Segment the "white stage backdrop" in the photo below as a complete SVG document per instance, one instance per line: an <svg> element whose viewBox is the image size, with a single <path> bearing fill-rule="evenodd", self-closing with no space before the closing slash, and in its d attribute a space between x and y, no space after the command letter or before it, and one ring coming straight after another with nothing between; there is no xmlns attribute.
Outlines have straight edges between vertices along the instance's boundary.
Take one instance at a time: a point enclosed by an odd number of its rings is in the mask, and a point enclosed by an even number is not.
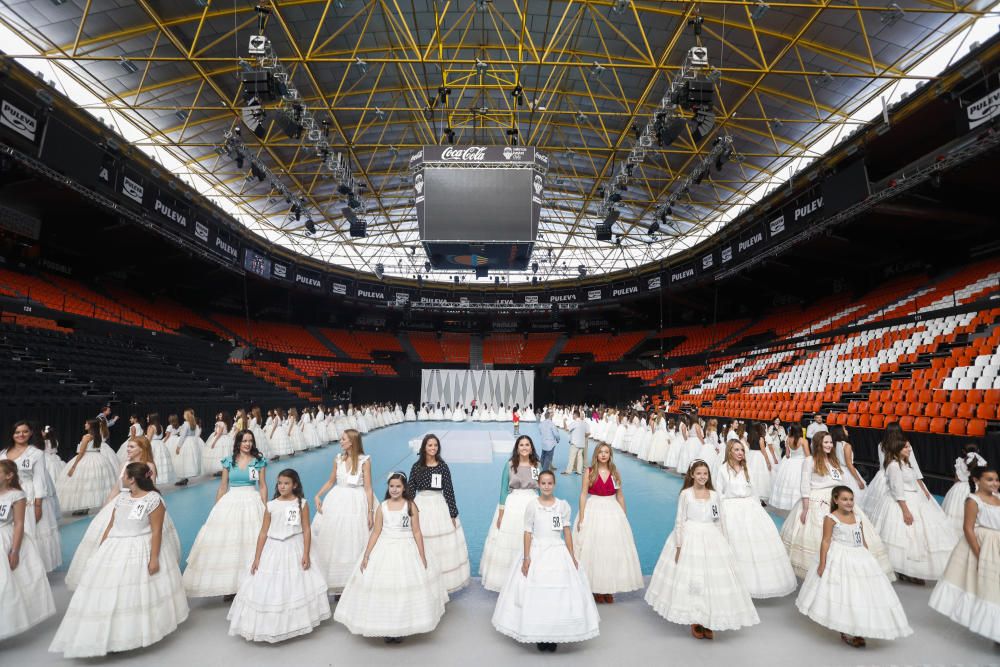
<svg viewBox="0 0 1000 667"><path fill-rule="evenodd" d="M478 405L496 406L502 403L509 408L519 404L522 408L534 403L534 370L490 370L422 369L421 403L439 403L454 407L456 402L468 406L474 398Z"/></svg>

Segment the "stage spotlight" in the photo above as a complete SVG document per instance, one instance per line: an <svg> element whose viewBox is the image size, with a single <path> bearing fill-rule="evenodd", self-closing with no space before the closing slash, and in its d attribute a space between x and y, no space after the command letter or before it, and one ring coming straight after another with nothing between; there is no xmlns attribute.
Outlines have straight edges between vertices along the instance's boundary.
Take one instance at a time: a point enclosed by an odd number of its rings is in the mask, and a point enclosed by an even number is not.
<svg viewBox="0 0 1000 667"><path fill-rule="evenodd" d="M716 159L715 164L717 171L721 171L726 162L732 159L734 151L731 144L726 146Z"/></svg>
<svg viewBox="0 0 1000 667"><path fill-rule="evenodd" d="M674 117L668 118L665 113L658 113L654 120L654 131L657 138L657 142L660 147L665 147L670 145L679 137L683 130L684 126L684 120L679 117Z"/></svg>
<svg viewBox="0 0 1000 667"><path fill-rule="evenodd" d="M583 123L587 121L587 115L581 110L576 114L576 118L579 123Z"/></svg>
<svg viewBox="0 0 1000 667"><path fill-rule="evenodd" d="M702 108L697 111L693 120L694 127L692 134L695 140L699 141L706 137L712 130L715 124L716 117L714 113L709 109Z"/></svg>
<svg viewBox="0 0 1000 667"><path fill-rule="evenodd" d="M291 209L291 214L293 218L296 222L300 220L302 211L300 204L294 204Z"/></svg>
<svg viewBox="0 0 1000 667"><path fill-rule="evenodd" d="M305 225L306 230L308 235L312 235L316 233L316 228L315 224L312 219L307 217Z"/></svg>
<svg viewBox="0 0 1000 667"><path fill-rule="evenodd" d="M476 60L475 69L480 76L484 75L489 68L489 63L478 58Z"/></svg>
<svg viewBox="0 0 1000 667"><path fill-rule="evenodd" d="M660 227L659 221L655 220L651 222L648 228L648 232L650 235L654 234L659 231Z"/></svg>
<svg viewBox="0 0 1000 667"><path fill-rule="evenodd" d="M688 25L693 27L693 34L697 37L701 36L702 32L702 26L704 19L699 15L697 15L692 18L688 20Z"/></svg>
<svg viewBox="0 0 1000 667"><path fill-rule="evenodd" d="M368 70L368 63L359 57L357 57L355 61L355 65L357 66L360 71L362 76L366 74Z"/></svg>
<svg viewBox="0 0 1000 667"><path fill-rule="evenodd" d="M615 203L622 201L622 195L618 191L611 193L608 197L608 201Z"/></svg>
<svg viewBox="0 0 1000 667"><path fill-rule="evenodd" d="M453 276L453 281L456 286L459 282L459 277L457 276Z"/></svg>
<svg viewBox="0 0 1000 667"><path fill-rule="evenodd" d="M589 75L591 79L599 79L603 74L606 68L602 65L596 62L594 62L590 70Z"/></svg>
<svg viewBox="0 0 1000 667"><path fill-rule="evenodd" d="M531 264L531 267L532 273L537 273L539 268L539 265L537 261Z"/></svg>
<svg viewBox="0 0 1000 667"><path fill-rule="evenodd" d="M237 153L235 160L238 169L244 169L245 159L242 153Z"/></svg>
<svg viewBox="0 0 1000 667"><path fill-rule="evenodd" d="M447 87L442 86L438 88L438 99L442 105L447 104L448 97L451 93L451 89Z"/></svg>
<svg viewBox="0 0 1000 667"><path fill-rule="evenodd" d="M424 265L424 269L426 272L430 272L431 268L431 262L429 261L425 261L423 267Z"/></svg>
<svg viewBox="0 0 1000 667"><path fill-rule="evenodd" d="M453 145L455 142L455 134L454 130L450 127L445 129L445 134L447 143Z"/></svg>
<svg viewBox="0 0 1000 667"><path fill-rule="evenodd" d="M695 171L692 176L693 183L696 185L700 185L703 181L706 175L706 170L699 166Z"/></svg>
<svg viewBox="0 0 1000 667"><path fill-rule="evenodd" d="M511 94L513 96L514 100L516 106L522 106L524 102L523 93L523 89L521 85L517 84L512 91Z"/></svg>
<svg viewBox="0 0 1000 667"><path fill-rule="evenodd" d="M510 129L506 130L505 134L507 135L509 145L514 146L518 146L518 138L519 130L515 127Z"/></svg>
<svg viewBox="0 0 1000 667"><path fill-rule="evenodd" d="M620 15L626 12L630 4L630 0L614 0L610 10L611 13Z"/></svg>
<svg viewBox="0 0 1000 667"><path fill-rule="evenodd" d="M386 112L377 106L374 111L375 118L379 121L384 121L386 117Z"/></svg>

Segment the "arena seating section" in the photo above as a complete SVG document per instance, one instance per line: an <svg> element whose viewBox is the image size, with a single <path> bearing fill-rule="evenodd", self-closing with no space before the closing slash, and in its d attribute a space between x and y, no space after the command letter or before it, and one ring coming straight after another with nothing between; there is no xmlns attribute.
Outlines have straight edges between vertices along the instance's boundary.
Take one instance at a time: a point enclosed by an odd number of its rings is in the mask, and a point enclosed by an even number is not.
<svg viewBox="0 0 1000 667"><path fill-rule="evenodd" d="M536 365L544 363L548 355L559 338L559 334L491 334L484 339L483 346L483 363L521 365Z"/></svg>
<svg viewBox="0 0 1000 667"><path fill-rule="evenodd" d="M563 348L561 354L591 354L596 362L605 362L618 361L648 336L648 332L627 332L612 336L601 334L584 334L571 337Z"/></svg>
<svg viewBox="0 0 1000 667"><path fill-rule="evenodd" d="M407 335L410 343L422 362L431 364L436 363L468 363L470 356L470 338L469 334L443 333L439 335L431 333L412 332Z"/></svg>

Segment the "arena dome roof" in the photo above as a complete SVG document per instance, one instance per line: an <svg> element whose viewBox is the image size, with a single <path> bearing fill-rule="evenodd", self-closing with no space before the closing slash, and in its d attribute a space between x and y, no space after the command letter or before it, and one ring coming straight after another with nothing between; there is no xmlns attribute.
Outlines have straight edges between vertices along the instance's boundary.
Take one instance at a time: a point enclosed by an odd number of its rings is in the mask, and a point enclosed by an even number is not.
<svg viewBox="0 0 1000 667"><path fill-rule="evenodd" d="M379 264L386 275L449 281L451 271L426 273L419 244L409 157L422 146L453 141L457 145L506 144L515 127L520 145L534 146L550 159L535 255L539 271L503 274L506 281L553 280L629 269L669 257L708 237L886 108L928 81L998 27L996 1L957 3L927 0L882 4L751 0L563 2L412 0L406 3L353 0L287 0L269 3L263 33L269 41L269 66L279 66L331 154L317 154L314 138L291 139L280 125L282 100L265 102L260 138L240 119L246 105L240 74L260 64L248 51L262 14L245 0L85 0L28 0L0 5L0 46L268 241L335 266L373 274ZM687 121L674 141L660 148L654 140L633 165L609 242L596 240L594 227L605 218L607 196L669 89L678 82L692 46L706 47L708 63L698 74L715 85L714 124L701 135ZM365 239L350 236L341 185L354 178L353 205L368 226ZM695 176L720 137L733 148L718 169L710 158L703 180ZM240 126L248 157L236 161L224 137ZM658 207L673 204L655 236L648 233ZM265 165L267 179L253 178L252 165ZM290 215L288 199L301 202L300 215ZM343 169L331 169L336 154L344 156Z"/></svg>

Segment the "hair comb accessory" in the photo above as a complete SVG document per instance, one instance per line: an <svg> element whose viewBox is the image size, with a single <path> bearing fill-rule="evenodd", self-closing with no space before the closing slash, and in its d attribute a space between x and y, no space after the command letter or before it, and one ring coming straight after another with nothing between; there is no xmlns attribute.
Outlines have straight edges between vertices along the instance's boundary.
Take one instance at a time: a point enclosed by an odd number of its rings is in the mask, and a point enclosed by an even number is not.
<svg viewBox="0 0 1000 667"><path fill-rule="evenodd" d="M147 471L145 475L145 478L149 479L152 478L152 471L151 469L147 469Z"/></svg>
<svg viewBox="0 0 1000 667"><path fill-rule="evenodd" d="M403 482L406 483L407 478L406 474L402 471L397 470L389 473L386 478L387 482L397 475L403 478Z"/></svg>

